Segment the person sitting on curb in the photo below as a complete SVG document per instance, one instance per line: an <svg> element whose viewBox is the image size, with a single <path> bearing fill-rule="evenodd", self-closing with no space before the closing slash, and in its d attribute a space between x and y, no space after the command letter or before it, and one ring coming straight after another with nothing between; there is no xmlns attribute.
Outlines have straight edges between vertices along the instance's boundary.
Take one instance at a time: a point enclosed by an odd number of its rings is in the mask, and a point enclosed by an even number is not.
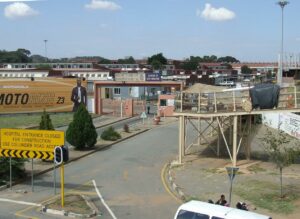
<svg viewBox="0 0 300 219"><path fill-rule="evenodd" d="M222 205L223 206L227 206L227 202L225 198L225 195L222 194L220 198L215 204Z"/></svg>

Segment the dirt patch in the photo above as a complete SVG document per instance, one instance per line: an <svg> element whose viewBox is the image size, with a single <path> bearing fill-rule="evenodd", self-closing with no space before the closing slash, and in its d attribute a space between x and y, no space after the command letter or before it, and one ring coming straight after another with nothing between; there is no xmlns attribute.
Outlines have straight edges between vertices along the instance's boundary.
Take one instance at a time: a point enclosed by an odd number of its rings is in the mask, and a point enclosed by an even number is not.
<svg viewBox="0 0 300 219"><path fill-rule="evenodd" d="M77 214L91 214L93 211L87 203L82 196L78 195L74 195L70 194L71 195L66 195L64 201L64 206L62 209L61 204L61 198L59 198L46 205L47 208L61 211L63 210L69 212L71 212Z"/></svg>

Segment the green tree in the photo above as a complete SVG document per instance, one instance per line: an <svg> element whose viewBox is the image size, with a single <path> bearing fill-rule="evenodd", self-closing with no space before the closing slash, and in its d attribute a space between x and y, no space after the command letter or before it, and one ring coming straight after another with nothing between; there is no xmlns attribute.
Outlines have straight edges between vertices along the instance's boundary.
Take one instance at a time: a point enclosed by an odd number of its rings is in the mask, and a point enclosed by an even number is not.
<svg viewBox="0 0 300 219"><path fill-rule="evenodd" d="M30 57L32 61L32 63L40 63L45 62L46 58L44 56L38 55L31 55Z"/></svg>
<svg viewBox="0 0 300 219"><path fill-rule="evenodd" d="M76 147L76 149L83 149L87 147L92 147L96 144L98 135L96 131L96 129L93 123L91 115L88 112L86 108L82 103L74 114L73 121L70 123L66 132L66 138L69 143Z"/></svg>
<svg viewBox="0 0 300 219"><path fill-rule="evenodd" d="M120 64L135 64L136 63L134 58L131 56L130 57L123 59L118 59L117 63Z"/></svg>
<svg viewBox="0 0 300 219"><path fill-rule="evenodd" d="M4 50L0 51L0 63L26 63L31 62L31 60L29 56L30 55L30 51L25 49L19 49L15 51L6 51Z"/></svg>
<svg viewBox="0 0 300 219"><path fill-rule="evenodd" d="M252 73L252 69L250 69L247 65L243 65L241 68L241 73L246 74L251 74Z"/></svg>
<svg viewBox="0 0 300 219"><path fill-rule="evenodd" d="M108 59L104 58L103 58L97 63L100 64L112 64L112 61Z"/></svg>
<svg viewBox="0 0 300 219"><path fill-rule="evenodd" d="M214 55L210 56L206 56L208 55L204 56L203 55L202 62L209 62L207 63L213 62L217 62L217 56Z"/></svg>
<svg viewBox="0 0 300 219"><path fill-rule="evenodd" d="M240 61L235 58L231 56L226 56L224 57L219 57L217 60L217 62L232 63L239 63Z"/></svg>
<svg viewBox="0 0 300 219"><path fill-rule="evenodd" d="M13 179L17 179L24 178L26 175L24 164L25 164L26 159L13 158L11 159L12 163L12 177ZM10 158L4 157L0 157L0 179L1 181L5 181L9 180L9 176L10 170L9 162Z"/></svg>
<svg viewBox="0 0 300 219"><path fill-rule="evenodd" d="M41 121L39 125L39 129L42 130L54 130L54 129L50 116L45 110L45 108L41 117Z"/></svg>
<svg viewBox="0 0 300 219"><path fill-rule="evenodd" d="M184 62L181 66L182 69L187 70L194 71L192 70L197 70L198 66L198 62L197 62L193 60L188 60Z"/></svg>
<svg viewBox="0 0 300 219"><path fill-rule="evenodd" d="M277 132L272 131L269 127L266 132L266 133L263 138L261 138L263 145L263 146L269 157L270 161L274 163L279 170L280 174L280 195L282 199L283 197L282 174L284 168L289 166L294 163L296 159L300 156L300 153L299 142L297 142L297 145L292 146L288 143L290 143L290 137L280 129L280 125Z"/></svg>
<svg viewBox="0 0 300 219"><path fill-rule="evenodd" d="M162 67L161 61L160 63L158 60L153 60L151 63L153 69L156 70L160 70Z"/></svg>
<svg viewBox="0 0 300 219"><path fill-rule="evenodd" d="M152 55L152 56L148 58L148 64L153 65L155 64L157 67L158 63L160 63L159 66L165 65L167 64L167 60L163 55L162 53L157 53L159 54Z"/></svg>

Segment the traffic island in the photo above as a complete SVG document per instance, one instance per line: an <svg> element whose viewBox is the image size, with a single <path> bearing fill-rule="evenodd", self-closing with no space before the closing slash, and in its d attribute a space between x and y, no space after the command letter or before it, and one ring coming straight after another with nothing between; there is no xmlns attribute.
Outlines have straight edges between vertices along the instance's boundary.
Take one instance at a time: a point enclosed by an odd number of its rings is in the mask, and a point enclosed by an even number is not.
<svg viewBox="0 0 300 219"><path fill-rule="evenodd" d="M64 203L64 207L61 207L61 199L60 197L46 204L42 208L42 212L45 213L55 215L70 217L77 218L90 218L95 216L100 213L94 204L88 197L83 195L78 195L70 194L65 196Z"/></svg>

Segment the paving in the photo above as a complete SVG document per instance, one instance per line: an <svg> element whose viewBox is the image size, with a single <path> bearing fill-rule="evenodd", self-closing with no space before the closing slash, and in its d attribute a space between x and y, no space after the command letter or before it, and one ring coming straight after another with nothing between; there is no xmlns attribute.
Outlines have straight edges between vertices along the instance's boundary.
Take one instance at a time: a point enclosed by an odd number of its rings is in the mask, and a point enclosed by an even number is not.
<svg viewBox="0 0 300 219"><path fill-rule="evenodd" d="M202 154L199 147L199 153L191 154L184 157L183 164L178 164L176 160L175 160L169 164L166 173L169 184L170 187L176 196L180 198L184 202L193 199L205 201L212 200L215 202L219 199L222 193L226 196L227 201L229 201L230 182L226 169L229 166L233 166L229 158L223 157L218 158L217 156L213 155L209 157ZM259 213L269 215L276 219L279 218L285 218L294 219L299 218L300 212L297 207L300 203L299 200L296 204L295 212L289 215L279 215L258 207L244 198L237 195L237 191L241 191L241 187L248 187L249 191L251 192L252 185L257 184L266 185L265 191L271 187L280 185L279 172L272 163L259 160L239 160L237 164L239 168L238 174L234 177L231 202L231 206L235 207L235 204L239 201L243 201L250 205L250 210ZM298 163L284 169L283 176L284 187L289 189L290 192L300 194L300 166ZM253 147L252 147L256 154L262 152L258 144L260 136L265 132L261 128L258 135L252 140Z"/></svg>
<svg viewBox="0 0 300 219"><path fill-rule="evenodd" d="M71 146L69 144L69 162L76 160L89 155L99 150L103 149L119 142L135 136L136 135L144 132L152 128L168 124L177 120L176 118L168 117L164 118L162 117L158 126L153 122L154 115L150 115L148 118L143 121L142 119L139 119L129 126L130 133L125 133L122 128L116 130L121 133L122 139L113 142L100 140L102 139L98 135L98 141L93 149L85 150L80 151L76 150ZM132 119L127 117L120 118L122 117L100 116L93 119L94 124L97 129L103 127L105 127L116 124L120 122ZM52 170L53 170L54 165L53 161L43 161L39 159L33 159L33 174L36 176ZM30 160L25 163L25 168L28 174L29 179L32 173L32 164ZM67 126L57 128L60 130L66 130Z"/></svg>

